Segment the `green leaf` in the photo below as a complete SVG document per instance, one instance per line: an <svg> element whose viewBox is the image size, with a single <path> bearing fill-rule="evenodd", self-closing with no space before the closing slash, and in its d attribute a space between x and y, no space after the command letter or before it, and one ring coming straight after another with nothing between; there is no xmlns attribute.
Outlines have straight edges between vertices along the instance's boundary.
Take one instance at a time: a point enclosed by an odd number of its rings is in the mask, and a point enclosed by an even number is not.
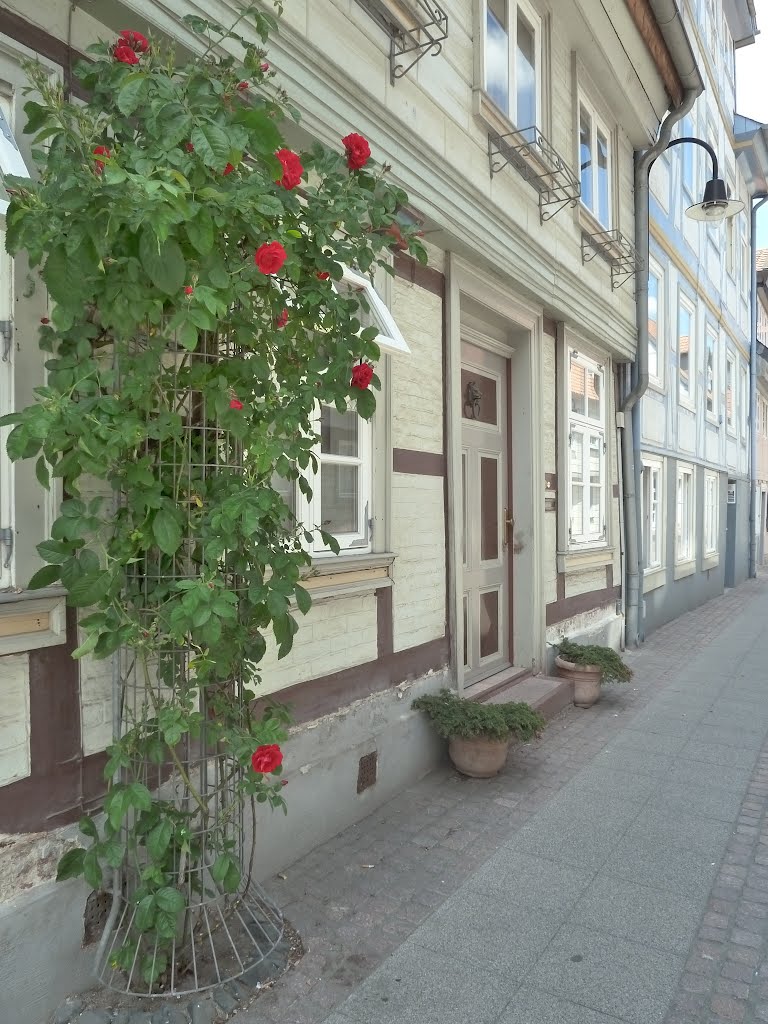
<svg viewBox="0 0 768 1024"><path fill-rule="evenodd" d="M100 865L95 847L93 847L85 853L83 861L83 872L86 882L95 890L100 890L102 883L102 870Z"/></svg>
<svg viewBox="0 0 768 1024"><path fill-rule="evenodd" d="M50 476L47 464L45 459L42 455L36 462L35 471L38 482L46 489L48 489L50 482Z"/></svg>
<svg viewBox="0 0 768 1024"><path fill-rule="evenodd" d="M94 839L98 839L98 834L96 826L93 819L86 815L79 820L78 827L82 834Z"/></svg>
<svg viewBox="0 0 768 1024"><path fill-rule="evenodd" d="M239 113L237 120L249 130L248 148L263 154L272 155L283 143L279 130L274 121L264 109L248 108Z"/></svg>
<svg viewBox="0 0 768 1024"><path fill-rule="evenodd" d="M154 827L147 837L146 842L146 847L153 861L158 862L162 860L170 844L173 833L173 827L171 823L168 819L163 819Z"/></svg>
<svg viewBox="0 0 768 1024"><path fill-rule="evenodd" d="M47 565L36 572L28 582L27 587L30 590L37 590L51 585L60 579L61 571L58 565Z"/></svg>
<svg viewBox="0 0 768 1024"><path fill-rule="evenodd" d="M106 594L112 581L112 576L108 571L94 573L87 573L74 581L68 592L68 603L75 607L85 607L97 604Z"/></svg>
<svg viewBox="0 0 768 1024"><path fill-rule="evenodd" d="M162 509L156 514L152 528L155 541L162 552L170 556L174 555L182 543L182 531L176 518L171 512Z"/></svg>
<svg viewBox="0 0 768 1024"><path fill-rule="evenodd" d="M152 803L151 795L149 790L144 784L137 782L133 782L127 788L127 792L130 802L136 809L144 811L150 810Z"/></svg>
<svg viewBox="0 0 768 1024"><path fill-rule="evenodd" d="M106 840L100 845L102 854L109 867L116 868L122 864L125 854L125 845L114 837Z"/></svg>
<svg viewBox="0 0 768 1024"><path fill-rule="evenodd" d="M138 904L135 918L136 926L140 932L145 932L151 929L154 923L155 915L155 895L149 894L141 899Z"/></svg>
<svg viewBox="0 0 768 1024"><path fill-rule="evenodd" d="M214 246L214 234L213 221L206 210L201 210L194 219L185 223L185 229L190 242L200 255L206 256Z"/></svg>
<svg viewBox="0 0 768 1024"><path fill-rule="evenodd" d="M234 859L230 859L230 865L223 881L223 887L227 893L235 893L240 882L241 874L240 870Z"/></svg>
<svg viewBox="0 0 768 1024"><path fill-rule="evenodd" d="M158 908L168 913L177 914L182 912L185 908L186 904L184 896L177 889L170 887L166 887L159 890L156 894L156 901Z"/></svg>
<svg viewBox="0 0 768 1024"><path fill-rule="evenodd" d="M143 269L155 286L165 294L174 295L180 293L186 278L186 266L181 248L172 237L160 243L151 228L147 227L142 232L139 245L139 256Z"/></svg>
<svg viewBox="0 0 768 1024"><path fill-rule="evenodd" d="M211 868L211 875L214 881L222 885L230 868L232 857L228 854L224 853L219 856Z"/></svg>
<svg viewBox="0 0 768 1024"><path fill-rule="evenodd" d="M63 855L59 861L57 869L57 881L62 881L71 878L78 877L83 874L83 863L86 851L81 848L77 848L68 851Z"/></svg>
<svg viewBox="0 0 768 1024"><path fill-rule="evenodd" d="M193 128L190 134L190 140L194 146L196 154L206 165L221 173L229 161L231 150L229 138L219 126L212 122L207 122Z"/></svg>
<svg viewBox="0 0 768 1024"><path fill-rule="evenodd" d="M104 810L108 817L110 822L115 830L119 828L123 819L130 809L132 805L130 796L126 789L123 785L117 785L110 790L105 799L104 804Z"/></svg>
<svg viewBox="0 0 768 1024"><path fill-rule="evenodd" d="M94 632L89 634L81 645L79 646L72 652L71 657L76 660L80 659L93 651L98 643L99 637L99 632Z"/></svg>
<svg viewBox="0 0 768 1024"><path fill-rule="evenodd" d="M277 197L269 195L263 195L255 197L254 204L257 211L268 216L280 216L283 212L283 204Z"/></svg>
<svg viewBox="0 0 768 1024"><path fill-rule="evenodd" d="M295 590L295 597L298 609L302 614L306 615L309 611L312 604L311 594L301 586L297 586Z"/></svg>
<svg viewBox="0 0 768 1024"><path fill-rule="evenodd" d="M133 113L140 104L145 85L146 79L143 73L129 75L124 81L117 93L116 101L118 108L124 115L129 116Z"/></svg>
<svg viewBox="0 0 768 1024"><path fill-rule="evenodd" d="M55 565L61 564L70 556L71 552L69 546L59 541L49 540L37 545L37 551L41 558L48 563Z"/></svg>

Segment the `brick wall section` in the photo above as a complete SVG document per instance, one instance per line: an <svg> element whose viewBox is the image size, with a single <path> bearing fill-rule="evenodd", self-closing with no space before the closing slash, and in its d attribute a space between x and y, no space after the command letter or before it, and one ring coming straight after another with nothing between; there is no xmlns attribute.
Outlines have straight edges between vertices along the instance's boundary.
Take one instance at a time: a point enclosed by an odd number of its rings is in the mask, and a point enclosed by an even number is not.
<svg viewBox="0 0 768 1024"><path fill-rule="evenodd" d="M0 658L0 678L2 682L2 701L0 705L0 786L28 777L30 773L30 726L29 703L29 658L25 653Z"/></svg>

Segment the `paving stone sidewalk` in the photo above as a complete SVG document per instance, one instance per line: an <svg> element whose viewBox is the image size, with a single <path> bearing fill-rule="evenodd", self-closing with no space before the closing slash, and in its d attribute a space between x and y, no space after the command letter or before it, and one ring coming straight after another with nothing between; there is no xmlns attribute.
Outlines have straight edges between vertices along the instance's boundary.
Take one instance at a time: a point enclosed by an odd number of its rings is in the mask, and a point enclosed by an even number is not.
<svg viewBox="0 0 768 1024"><path fill-rule="evenodd" d="M234 1019L239 1024L499 1024L717 1024L768 1021L768 632L768 579L747 583L659 630L631 660L636 676L628 686L608 688L599 705L588 711L569 710L551 724L541 740L513 751L504 774L489 781L465 780L446 765L361 822L310 853L267 884L303 937L308 952L296 967Z"/></svg>

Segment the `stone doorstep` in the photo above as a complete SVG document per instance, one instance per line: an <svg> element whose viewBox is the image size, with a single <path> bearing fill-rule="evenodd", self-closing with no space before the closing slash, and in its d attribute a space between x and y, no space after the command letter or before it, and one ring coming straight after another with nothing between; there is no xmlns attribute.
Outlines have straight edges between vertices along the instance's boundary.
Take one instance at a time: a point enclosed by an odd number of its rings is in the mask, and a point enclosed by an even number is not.
<svg viewBox="0 0 768 1024"><path fill-rule="evenodd" d="M573 688L571 682L563 679L541 676L529 677L518 681L512 680L505 686L496 690L485 699L485 703L526 702L546 719L553 718L573 702Z"/></svg>

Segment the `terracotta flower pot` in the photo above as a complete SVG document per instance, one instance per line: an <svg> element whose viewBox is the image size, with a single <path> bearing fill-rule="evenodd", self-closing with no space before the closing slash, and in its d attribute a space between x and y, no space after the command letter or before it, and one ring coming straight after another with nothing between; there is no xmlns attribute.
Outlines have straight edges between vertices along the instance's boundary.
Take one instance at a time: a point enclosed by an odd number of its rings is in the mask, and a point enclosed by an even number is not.
<svg viewBox="0 0 768 1024"><path fill-rule="evenodd" d="M587 708L592 706L600 698L601 682L601 671L599 666L589 665L578 665L557 656L555 660L558 675L572 682L574 690L573 702L577 707Z"/></svg>
<svg viewBox="0 0 768 1024"><path fill-rule="evenodd" d="M462 774L475 778L490 778L499 773L505 765L510 745L510 739L499 740L481 736L468 739L454 736L449 739L448 749L450 757L454 765Z"/></svg>

